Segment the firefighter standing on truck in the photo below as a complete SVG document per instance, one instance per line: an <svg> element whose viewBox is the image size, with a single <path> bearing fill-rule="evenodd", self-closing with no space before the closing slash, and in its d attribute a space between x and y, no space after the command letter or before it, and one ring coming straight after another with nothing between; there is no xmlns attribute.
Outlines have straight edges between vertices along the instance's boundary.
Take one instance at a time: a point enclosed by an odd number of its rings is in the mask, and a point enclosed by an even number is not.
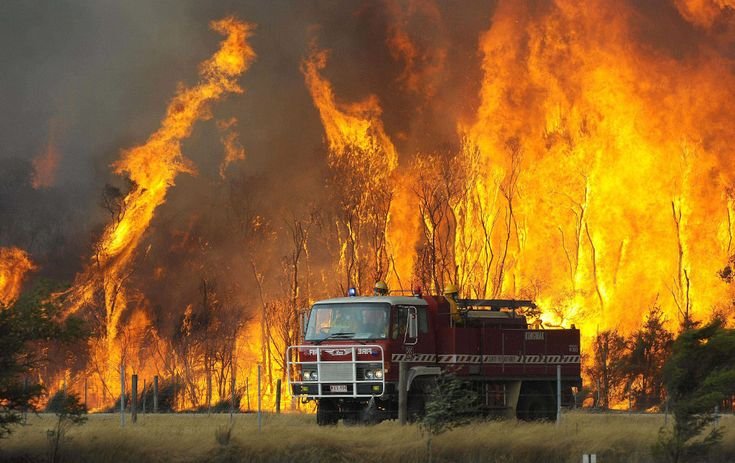
<svg viewBox="0 0 735 463"><path fill-rule="evenodd" d="M384 281L380 280L375 283L374 290L374 296L384 296L388 295L389 291L389 289L387 285Z"/></svg>
<svg viewBox="0 0 735 463"><path fill-rule="evenodd" d="M456 322L461 322L461 314L459 313L458 306L457 302L459 293L458 289L455 285L450 283L444 290L444 295L448 302L450 306L450 312L452 319Z"/></svg>

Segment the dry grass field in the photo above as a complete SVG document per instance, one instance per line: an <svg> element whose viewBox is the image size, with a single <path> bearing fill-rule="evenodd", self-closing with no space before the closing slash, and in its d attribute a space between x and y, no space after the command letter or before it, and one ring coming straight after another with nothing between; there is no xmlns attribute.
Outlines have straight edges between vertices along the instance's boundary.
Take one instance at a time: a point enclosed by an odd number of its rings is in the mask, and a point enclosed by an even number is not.
<svg viewBox="0 0 735 463"><path fill-rule="evenodd" d="M313 415L286 414L264 415L262 431L258 432L256 414L236 414L229 444L219 444L215 436L218 429L227 429L230 415L183 414L171 415L140 415L137 424L131 425L128 416L125 428L120 428L119 415L91 415L87 423L70 431L62 450L63 462L223 462L232 461L255 462L427 462L426 439L415 425L401 427L394 421L368 427L356 426L317 427ZM433 440L433 462L580 462L583 453L597 453L597 462L652 462L651 447L664 420L663 415L643 415L568 413L559 428L552 423L527 423L511 421L478 422L438 436ZM30 415L26 426L17 428L10 438L0 440L0 461L23 462L48 461L48 443L46 430L52 428L55 415ZM725 431L723 443L709 461L735 461L735 417L723 416L720 422Z"/></svg>

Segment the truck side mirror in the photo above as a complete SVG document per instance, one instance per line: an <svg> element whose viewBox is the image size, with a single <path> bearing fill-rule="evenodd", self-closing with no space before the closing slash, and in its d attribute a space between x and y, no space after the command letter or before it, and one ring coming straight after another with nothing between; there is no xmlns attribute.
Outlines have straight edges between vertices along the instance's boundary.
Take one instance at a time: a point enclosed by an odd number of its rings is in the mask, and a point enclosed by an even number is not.
<svg viewBox="0 0 735 463"><path fill-rule="evenodd" d="M416 315L415 313L409 313L408 324L408 337L411 338L416 338L418 335L418 327Z"/></svg>
<svg viewBox="0 0 735 463"><path fill-rule="evenodd" d="M301 339L304 339L306 335L306 331L308 323L310 313L310 309L306 308L299 309L299 319L300 327Z"/></svg>
<svg viewBox="0 0 735 463"><path fill-rule="evenodd" d="M417 311L416 307L408 307L407 319L407 323L405 335L404 340L404 344L409 345L415 345L418 340L418 322Z"/></svg>

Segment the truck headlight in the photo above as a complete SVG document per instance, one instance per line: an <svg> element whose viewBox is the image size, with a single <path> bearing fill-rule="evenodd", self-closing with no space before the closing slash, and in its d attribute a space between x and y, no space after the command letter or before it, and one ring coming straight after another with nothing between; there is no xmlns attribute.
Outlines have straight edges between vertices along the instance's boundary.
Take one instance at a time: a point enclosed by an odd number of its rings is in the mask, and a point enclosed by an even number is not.
<svg viewBox="0 0 735 463"><path fill-rule="evenodd" d="M318 377L317 371L309 370L305 370L303 373L303 379L306 381L315 381L319 378Z"/></svg>
<svg viewBox="0 0 735 463"><path fill-rule="evenodd" d="M383 380L383 369L372 365L368 369L363 370L362 377L366 380Z"/></svg>

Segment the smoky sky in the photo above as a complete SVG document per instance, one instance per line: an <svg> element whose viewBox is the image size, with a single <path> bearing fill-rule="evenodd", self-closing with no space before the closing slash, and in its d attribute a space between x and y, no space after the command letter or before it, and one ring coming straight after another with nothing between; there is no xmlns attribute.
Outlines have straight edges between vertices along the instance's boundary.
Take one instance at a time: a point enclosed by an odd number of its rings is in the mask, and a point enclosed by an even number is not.
<svg viewBox="0 0 735 463"><path fill-rule="evenodd" d="M383 107L387 130L401 149L418 149L421 142L401 147L402 139L454 141L455 121L438 113L414 94L400 91L395 83L403 64L388 52L385 33L392 20L385 2L341 1L125 1L58 0L41 2L8 1L0 3L0 141L0 245L26 248L47 274L70 279L83 263L94 236L107 220L99 201L105 184L124 185L124 180L112 173L110 166L123 150L143 143L157 128L169 101L179 86L195 83L198 64L214 53L222 37L209 29L209 22L230 15L257 25L251 43L258 57L240 81L246 93L230 96L212 106L212 120L197 123L191 138L183 143L183 154L196 164L197 176L180 175L169 197L174 216L201 206L196 199L219 182L217 170L224 154L215 121L237 117L237 129L247 157L232 167L229 176L260 177L259 188L268 209L299 209L299 204L318 197L325 167L325 152L321 124L299 70L313 43L332 52L325 76L332 81L338 98L351 103L376 93ZM487 27L493 3L448 2L440 7L450 26L440 30L434 23L419 24L413 34L429 38L442 48L455 43L449 61L453 64L436 97L445 101L453 100L457 89L472 94L479 86L479 58L475 46L480 32ZM53 186L35 190L31 186L32 161L52 144L60 155ZM425 136L406 136L417 131Z"/></svg>

